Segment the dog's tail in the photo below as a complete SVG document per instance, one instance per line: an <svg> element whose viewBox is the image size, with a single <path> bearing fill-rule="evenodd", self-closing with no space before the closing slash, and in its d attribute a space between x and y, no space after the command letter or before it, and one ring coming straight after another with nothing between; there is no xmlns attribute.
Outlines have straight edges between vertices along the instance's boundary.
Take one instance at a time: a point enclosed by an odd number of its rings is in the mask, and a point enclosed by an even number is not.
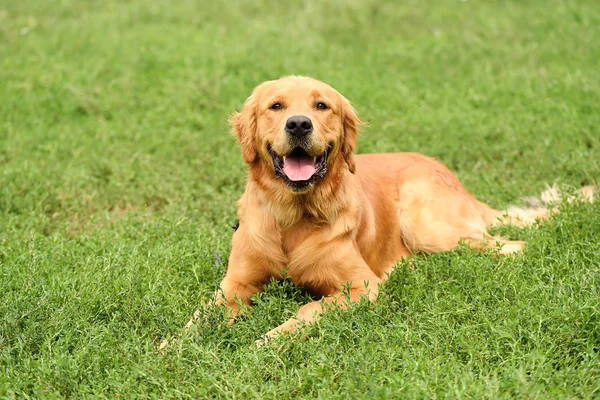
<svg viewBox="0 0 600 400"><path fill-rule="evenodd" d="M559 212L556 203L561 202L565 197L565 193L561 191L557 184L555 183L542 192L539 197L524 197L525 207L514 206L510 206L504 211L495 210L490 208L485 214L485 218L488 225L511 224L518 226L527 226L532 224L538 219L546 219L553 213ZM580 189L573 195L566 197L567 202L582 201L591 203L595 200L598 187L589 185Z"/></svg>

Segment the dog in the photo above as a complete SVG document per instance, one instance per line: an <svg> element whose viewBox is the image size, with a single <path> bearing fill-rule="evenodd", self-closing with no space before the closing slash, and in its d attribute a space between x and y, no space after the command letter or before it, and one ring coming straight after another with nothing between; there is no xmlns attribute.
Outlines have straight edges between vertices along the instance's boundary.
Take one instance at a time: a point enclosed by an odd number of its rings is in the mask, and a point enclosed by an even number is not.
<svg viewBox="0 0 600 400"><path fill-rule="evenodd" d="M216 303L229 308L232 323L243 305L251 305L252 299L272 278L281 279L288 278L321 299L302 306L294 317L266 333L265 341L315 322L331 306L345 308L363 298L375 302L380 284L385 281L399 260L420 252L433 253L451 250L463 243L477 250L497 249L500 254L519 252L525 245L523 241L506 240L489 234L488 229L495 224L510 223L523 226L548 217L552 211L537 203L533 208L496 210L478 200L468 192L448 168L434 159L418 153L354 154L360 128L363 124L348 100L327 84L307 77L291 76L259 84L240 110L231 117L232 132L239 142L243 160L248 167L248 178L245 191L238 203L239 225L233 236L227 272L216 294ZM583 196L592 202L594 188L582 188Z"/></svg>

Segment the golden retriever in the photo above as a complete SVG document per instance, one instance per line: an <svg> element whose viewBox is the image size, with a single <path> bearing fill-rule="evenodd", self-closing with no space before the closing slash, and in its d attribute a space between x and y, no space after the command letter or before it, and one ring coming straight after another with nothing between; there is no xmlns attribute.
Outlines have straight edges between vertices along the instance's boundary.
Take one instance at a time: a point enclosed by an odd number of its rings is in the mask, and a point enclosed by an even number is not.
<svg viewBox="0 0 600 400"><path fill-rule="evenodd" d="M504 240L488 234L488 227L502 221L524 225L547 216L549 211L542 207L504 211L496 210L479 201L465 189L448 168L432 158L414 153L372 154L354 155L361 122L348 100L327 84L310 78L291 76L260 84L247 100L240 113L234 113L231 120L233 134L237 137L249 173L245 192L238 203L239 228L234 233L227 272L216 295L217 304L228 306L234 319L240 304L250 305L252 296L261 291L271 278L287 278L322 299L302 306L295 317L268 332L267 340L317 320L330 304L343 308L363 297L376 300L379 285L386 279L399 259L421 252L439 252L453 249L463 242L476 249L498 248L501 255L520 251L525 242ZM593 189L585 188L584 193L591 201Z"/></svg>

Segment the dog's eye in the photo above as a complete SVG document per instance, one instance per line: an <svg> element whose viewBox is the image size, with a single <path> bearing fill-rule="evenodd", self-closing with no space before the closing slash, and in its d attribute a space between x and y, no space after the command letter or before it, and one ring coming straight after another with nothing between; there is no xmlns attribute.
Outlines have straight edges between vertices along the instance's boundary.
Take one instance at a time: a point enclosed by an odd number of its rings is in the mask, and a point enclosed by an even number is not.
<svg viewBox="0 0 600 400"><path fill-rule="evenodd" d="M273 104L270 107L270 109L274 110L278 110L282 109L282 104L278 102Z"/></svg>
<svg viewBox="0 0 600 400"><path fill-rule="evenodd" d="M325 103L321 102L319 102L318 104L317 102L316 108L321 110L325 110L329 108Z"/></svg>

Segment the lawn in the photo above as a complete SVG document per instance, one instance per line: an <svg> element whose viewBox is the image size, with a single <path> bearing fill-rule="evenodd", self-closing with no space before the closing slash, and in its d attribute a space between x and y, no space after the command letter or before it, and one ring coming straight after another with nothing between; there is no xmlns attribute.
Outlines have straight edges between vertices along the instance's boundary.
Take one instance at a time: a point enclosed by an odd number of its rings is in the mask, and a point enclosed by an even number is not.
<svg viewBox="0 0 600 400"><path fill-rule="evenodd" d="M156 347L165 338L177 336L194 309L206 302L224 274L236 217L235 202L244 189L245 169L226 121L259 82L291 74L309 75L329 83L352 101L367 126L360 137L358 152L415 151L434 156L451 167L474 195L498 208L542 191L549 182L576 187L600 182L600 8L597 1L396 1L232 1L101 0L0 0L0 398L350 398L600 398L600 204L560 204L561 213L532 228L503 227L497 232L530 243L522 255L500 258L463 249L401 261L374 307L360 303L347 312L332 312L306 331L307 336L281 340L278 347L257 348L252 345L260 335L290 317L309 295L287 282L270 284L255 300L256 306L232 327L223 327L220 310L205 310L206 323L160 352Z"/></svg>

